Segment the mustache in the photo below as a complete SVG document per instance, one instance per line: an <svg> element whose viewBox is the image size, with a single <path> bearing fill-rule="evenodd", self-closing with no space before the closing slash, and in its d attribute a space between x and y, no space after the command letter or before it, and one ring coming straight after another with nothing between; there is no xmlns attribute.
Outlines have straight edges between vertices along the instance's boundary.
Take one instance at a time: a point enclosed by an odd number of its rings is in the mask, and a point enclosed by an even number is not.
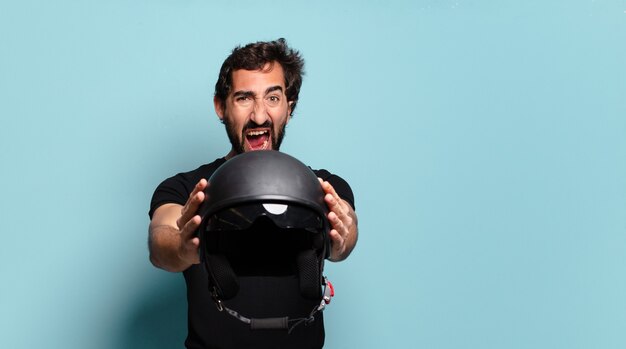
<svg viewBox="0 0 626 349"><path fill-rule="evenodd" d="M251 121L248 121L246 125L244 126L242 131L244 132L250 129L261 128L268 128L272 129L272 123L268 120L267 120L261 125L259 125Z"/></svg>

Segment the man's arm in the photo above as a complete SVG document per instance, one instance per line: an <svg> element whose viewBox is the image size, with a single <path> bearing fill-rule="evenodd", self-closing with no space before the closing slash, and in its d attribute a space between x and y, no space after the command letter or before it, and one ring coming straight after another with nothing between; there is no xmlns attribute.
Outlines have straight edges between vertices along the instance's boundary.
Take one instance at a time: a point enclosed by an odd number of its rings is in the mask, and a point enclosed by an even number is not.
<svg viewBox="0 0 626 349"><path fill-rule="evenodd" d="M330 183L319 179L326 194L325 200L330 210L328 217L332 229L329 234L331 239L331 253L329 259L332 261L341 261L347 258L354 248L358 239L358 222L356 214L352 206L346 201L340 198Z"/></svg>
<svg viewBox="0 0 626 349"><path fill-rule="evenodd" d="M199 240L195 233L201 222L201 217L196 214L200 205L204 200L204 190L207 184L206 180L202 179L195 187L184 206L177 204L165 204L157 208L154 213L149 228L149 242L150 260L154 266L168 271L175 272L183 271L192 265L200 263L198 254Z"/></svg>

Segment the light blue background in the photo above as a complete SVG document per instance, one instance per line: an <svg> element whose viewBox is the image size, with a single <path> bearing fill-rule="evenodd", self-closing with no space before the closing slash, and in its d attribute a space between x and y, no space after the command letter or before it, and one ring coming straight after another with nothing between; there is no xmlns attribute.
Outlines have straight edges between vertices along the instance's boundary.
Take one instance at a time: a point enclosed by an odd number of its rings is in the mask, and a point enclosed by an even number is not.
<svg viewBox="0 0 626 349"><path fill-rule="evenodd" d="M181 346L186 331L183 277L151 267L146 248L149 200L155 187L165 177L215 159L228 151L228 141L212 107L213 86L221 63L235 45L284 37L303 53L307 63L301 100L282 149L317 168L324 167L348 179L356 194L360 226L360 244L347 262L328 265L326 272L336 285L337 295L326 313L327 348L625 348L626 340L626 1L385 1L355 2L238 1L232 4L198 0L106 1L20 1L0 4L0 126L2 238L0 244L0 348L169 348Z"/></svg>

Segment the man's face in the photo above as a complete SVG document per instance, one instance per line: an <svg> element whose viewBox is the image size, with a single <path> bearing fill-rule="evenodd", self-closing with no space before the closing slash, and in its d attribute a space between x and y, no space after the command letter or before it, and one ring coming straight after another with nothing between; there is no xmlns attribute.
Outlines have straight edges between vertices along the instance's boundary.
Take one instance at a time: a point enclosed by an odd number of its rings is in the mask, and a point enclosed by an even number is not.
<svg viewBox="0 0 626 349"><path fill-rule="evenodd" d="M271 64L267 63L262 70L235 70L232 74L232 88L223 105L220 100L214 99L216 112L225 125L228 136L235 153L239 153L257 150L278 150L283 138L286 125L290 119L291 103L287 101L285 93L285 80L282 66L277 63Z"/></svg>

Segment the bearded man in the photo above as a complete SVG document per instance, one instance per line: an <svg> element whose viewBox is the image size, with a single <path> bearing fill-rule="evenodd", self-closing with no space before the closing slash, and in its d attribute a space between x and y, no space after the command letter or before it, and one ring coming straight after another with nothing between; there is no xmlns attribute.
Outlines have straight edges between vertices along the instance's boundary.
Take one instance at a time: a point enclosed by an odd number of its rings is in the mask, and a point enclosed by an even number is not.
<svg viewBox="0 0 626 349"><path fill-rule="evenodd" d="M232 148L227 155L191 171L178 174L163 181L157 188L152 198L149 214L151 219L149 233L150 260L154 266L172 272L183 272L187 288L188 312L188 334L185 344L187 348L321 348L324 343L324 328L321 313L317 315L315 321L288 334L280 331L251 331L235 319L218 311L212 301L208 286L208 276L199 259L199 239L196 233L202 219L197 213L205 198L204 191L208 184L207 180L219 166L238 154L260 150L279 150L287 126L297 105L302 79L304 62L299 52L289 48L284 39L268 42L258 42L235 48L223 63L215 88L214 105L217 116L225 126ZM348 257L356 244L358 231L352 190L342 178L325 170L315 170L325 194L325 201L329 209L328 218L331 228L329 234L331 245L329 261L341 261ZM241 286L254 290L254 294L245 294L236 301L261 313L287 311L298 306L298 300L282 293L280 285L261 284L258 278L250 278ZM264 299L262 305L257 299Z"/></svg>

